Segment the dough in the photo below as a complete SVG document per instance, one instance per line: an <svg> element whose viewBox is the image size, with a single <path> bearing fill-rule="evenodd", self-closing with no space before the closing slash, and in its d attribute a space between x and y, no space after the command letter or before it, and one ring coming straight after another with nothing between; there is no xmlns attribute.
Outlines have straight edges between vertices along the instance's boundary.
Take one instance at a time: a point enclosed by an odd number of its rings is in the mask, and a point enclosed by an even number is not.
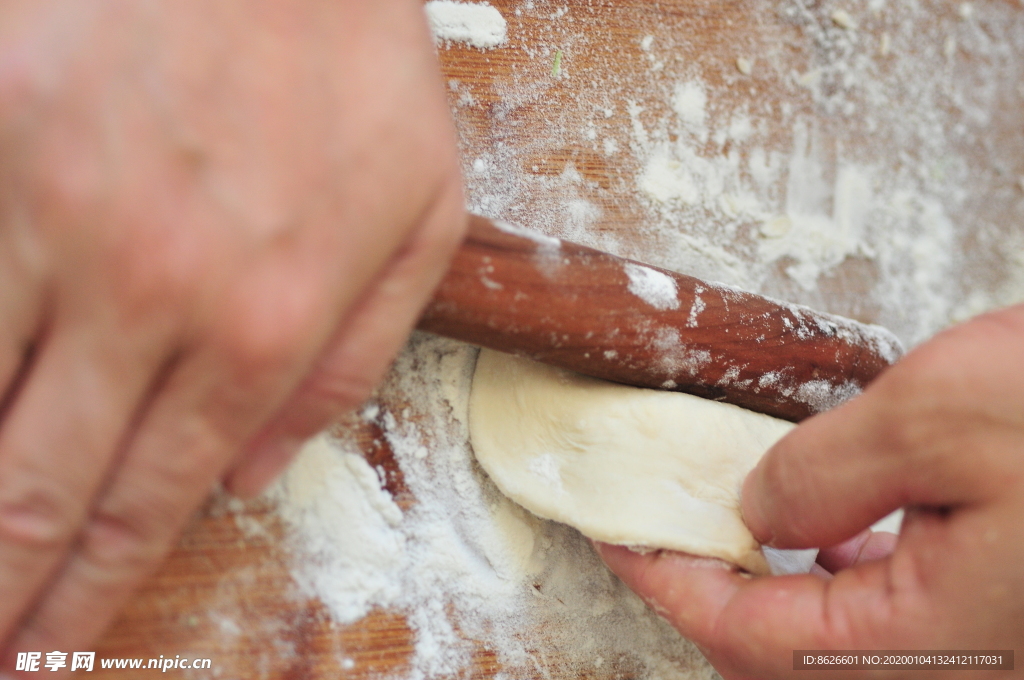
<svg viewBox="0 0 1024 680"><path fill-rule="evenodd" d="M772 551L768 559L743 522L738 508L741 482L765 451L793 427L791 423L733 406L685 394L630 387L595 379L498 352L482 349L473 379L469 419L471 441L478 461L504 493L536 515L572 525L591 538L612 544L668 549L721 559L754 573L808 571L816 551Z"/></svg>

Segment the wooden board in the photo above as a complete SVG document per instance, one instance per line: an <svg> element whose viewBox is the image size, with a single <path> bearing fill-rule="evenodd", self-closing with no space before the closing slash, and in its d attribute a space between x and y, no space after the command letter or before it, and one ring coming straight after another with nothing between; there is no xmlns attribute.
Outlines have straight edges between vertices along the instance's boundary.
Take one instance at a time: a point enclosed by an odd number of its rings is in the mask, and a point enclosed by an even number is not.
<svg viewBox="0 0 1024 680"><path fill-rule="evenodd" d="M950 82L966 83L937 104L936 130L907 139L887 120L885 102L860 102L855 83L847 96L829 98L828 87L801 85L802 77L842 78L827 68L836 47L820 37L833 6L815 2L774 3L739 0L567 0L559 2L492 0L509 22L510 44L487 52L453 44L438 50L460 134L472 204L479 210L571 235L572 226L552 222L569 219L563 178L571 165L580 178L571 191L600 211L586 230L593 245L616 248L621 255L650 260L666 245L664 231L638 228L652 214L636 186L642 163L631 150L629 101L645 110L638 117L649 122L664 114L673 83L695 77L707 83L712 113L743 107L780 111L814 121L819 138L841 142L828 149L891 170L908 169L928 153L929 135L948 135L947 148L968 163L962 167L964 198L950 207L950 216L961 226L955 248L961 251L961 274L948 295L994 291L1004 284L1008 265L1000 245L1024 218L1024 91L1019 64L1024 64L1024 40L1000 40L1000 35L1020 36L1024 9L1016 0L975 4L975 14L965 18L958 2L905 3L927 17L908 29L888 13L870 14L864 2L849 2L850 12L860 19L858 43L872 62L870 73L888 83L893 107L915 92L904 74L946 72ZM199 513L164 566L141 589L96 649L99 657L156 657L175 654L212 658L216 672L188 676L234 678L321 678L401 675L411 653L411 633L402 615L378 611L351 627L333 624L323 605L300 594L290 574L289 556L282 546L284 529L267 500L238 507L218 498ZM782 269L764 284L767 292L868 322L881 313L868 294L879 275L868 255L851 255L825 277L816 291L793 286ZM401 504L410 502L379 433L365 423L354 426L367 457L391 470L391 489ZM786 154L794 148L794 126L781 124L762 130L764 149ZM961 118L963 92L985 98L989 114L984 120ZM471 677L493 677L499 670L493 654L479 647ZM750 76L737 70L737 57L754 60ZM561 51L562 76L551 75L556 52ZM889 34L890 54L880 55L882 34ZM1003 86L993 90L993 69L1001 69ZM338 668L342 654L355 662L351 670ZM96 672L96 677L127 677L124 671ZM612 139L619 152L606 154L603 139ZM503 163L500 173L487 173L488 163ZM708 143L707 154L729 153ZM651 50L643 49L643 37L653 36ZM971 47L1001 43L1002 50ZM750 238L742 224L737 238ZM558 676L557 662L548 671Z"/></svg>

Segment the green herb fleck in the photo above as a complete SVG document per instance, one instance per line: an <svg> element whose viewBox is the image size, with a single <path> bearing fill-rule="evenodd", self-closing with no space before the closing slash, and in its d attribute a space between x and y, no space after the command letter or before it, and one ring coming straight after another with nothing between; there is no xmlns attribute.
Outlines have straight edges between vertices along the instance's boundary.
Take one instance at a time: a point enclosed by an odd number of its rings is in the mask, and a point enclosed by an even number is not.
<svg viewBox="0 0 1024 680"><path fill-rule="evenodd" d="M561 65L563 53L562 50L557 50L554 59L551 73L552 77L559 77L561 74Z"/></svg>

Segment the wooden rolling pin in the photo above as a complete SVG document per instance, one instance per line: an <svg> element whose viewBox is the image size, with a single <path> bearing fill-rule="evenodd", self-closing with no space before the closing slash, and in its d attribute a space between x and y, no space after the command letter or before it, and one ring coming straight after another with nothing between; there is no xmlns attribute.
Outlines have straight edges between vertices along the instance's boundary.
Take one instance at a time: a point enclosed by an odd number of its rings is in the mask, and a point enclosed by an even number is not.
<svg viewBox="0 0 1024 680"><path fill-rule="evenodd" d="M822 313L621 258L585 247L472 215L469 233L418 325L420 329L486 347L523 356L599 378L636 386L683 391L796 422L850 398L903 353L899 341L885 329Z"/></svg>

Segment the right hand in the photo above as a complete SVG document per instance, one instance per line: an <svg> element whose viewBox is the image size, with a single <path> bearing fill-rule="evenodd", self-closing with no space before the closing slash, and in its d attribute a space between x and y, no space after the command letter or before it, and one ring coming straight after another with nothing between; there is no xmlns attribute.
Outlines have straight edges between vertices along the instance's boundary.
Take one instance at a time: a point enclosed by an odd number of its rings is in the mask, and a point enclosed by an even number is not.
<svg viewBox="0 0 1024 680"><path fill-rule="evenodd" d="M285 465L297 443L364 399L403 342L461 238L465 222L454 132L421 3L417 0L314 0L282 4L243 0L4 0L0 5L0 633L7 669L16 651L88 648L130 592L166 553L187 518L222 477L236 491L254 493Z"/></svg>
<svg viewBox="0 0 1024 680"><path fill-rule="evenodd" d="M848 404L804 422L770 450L745 481L742 514L757 539L779 548L836 547L821 553L819 564L837 573L749 579L725 569L708 569L681 555L669 553L640 555L610 545L599 548L612 570L687 637L694 641L727 680L838 677L837 672L793 671L793 650L1024 650L1024 414L1024 305L980 317L943 333L906 356ZM899 507L908 508L898 540L863 532L867 526ZM918 678L921 671L846 671L841 678ZM977 671L941 670L934 678L979 678ZM989 672L984 677L1011 677L1013 672Z"/></svg>

